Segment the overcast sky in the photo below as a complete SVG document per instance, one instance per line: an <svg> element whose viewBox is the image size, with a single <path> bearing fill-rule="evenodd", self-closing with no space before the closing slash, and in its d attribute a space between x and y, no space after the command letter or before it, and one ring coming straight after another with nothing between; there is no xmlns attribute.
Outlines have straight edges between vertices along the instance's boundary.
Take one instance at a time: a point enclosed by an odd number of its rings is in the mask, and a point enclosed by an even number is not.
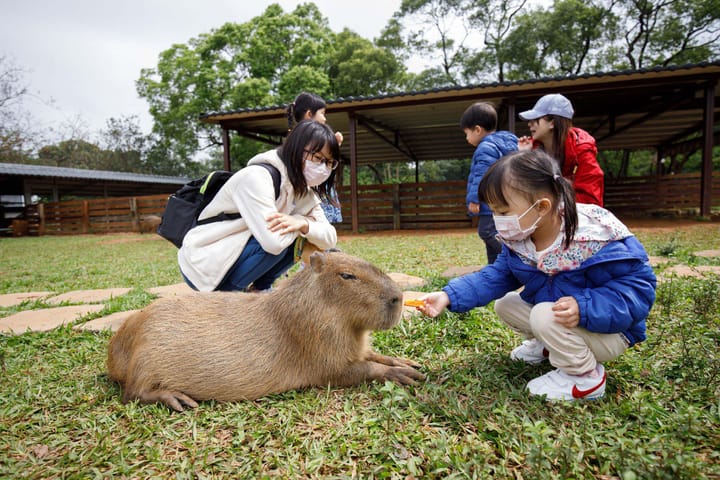
<svg viewBox="0 0 720 480"><path fill-rule="evenodd" d="M26 70L25 78L32 93L39 99L26 102L26 107L36 119L48 125L81 116L91 133L104 128L107 118L137 115L144 130L149 133L152 123L146 102L137 95L135 85L142 68L156 67L158 55L175 43L185 43L190 39L228 22L243 23L260 14L272 3L279 3L286 12L291 12L301 2L285 0L127 0L110 2L106 0L0 0L0 55L5 54L19 67ZM329 21L331 29L337 32L346 27L369 39L377 37L392 15L399 8L400 0L313 0Z"/></svg>

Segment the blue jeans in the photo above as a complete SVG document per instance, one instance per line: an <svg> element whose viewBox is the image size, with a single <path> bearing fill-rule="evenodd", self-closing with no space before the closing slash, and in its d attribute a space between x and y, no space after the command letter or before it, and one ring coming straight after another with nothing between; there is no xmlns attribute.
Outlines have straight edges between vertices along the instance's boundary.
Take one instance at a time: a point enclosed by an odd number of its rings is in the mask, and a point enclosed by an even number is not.
<svg viewBox="0 0 720 480"><path fill-rule="evenodd" d="M491 215L480 215L478 223L478 233L480 237L484 242L486 246L486 251L489 264L493 264L502 249L502 244L496 237L497 233L493 219Z"/></svg>
<svg viewBox="0 0 720 480"><path fill-rule="evenodd" d="M265 290L270 288L274 282L278 278L292 266L294 261L294 243L277 255L273 255L263 250L255 238L251 237L236 262L229 270L224 278L214 290L219 291L243 291L252 283L256 290ZM183 278L191 288L196 289L190 281L183 274Z"/></svg>

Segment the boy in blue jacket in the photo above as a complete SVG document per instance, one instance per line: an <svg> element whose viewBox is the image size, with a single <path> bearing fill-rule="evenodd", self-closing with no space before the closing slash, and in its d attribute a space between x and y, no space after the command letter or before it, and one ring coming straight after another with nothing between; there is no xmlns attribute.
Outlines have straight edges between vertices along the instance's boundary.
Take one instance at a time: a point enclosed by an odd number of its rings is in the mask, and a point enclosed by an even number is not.
<svg viewBox="0 0 720 480"><path fill-rule="evenodd" d="M543 395L552 400L596 399L605 395L606 375L602 362L614 360L627 349L646 338L645 321L655 300L656 279L644 248L623 223L602 207L588 204L576 204L572 185L562 176L556 161L540 150L513 153L496 162L487 172L480 185L480 199L490 204L503 249L497 260L480 271L452 280L440 291L425 295L420 310L434 318L446 308L454 312L465 312L495 300L495 311L503 322L527 339L510 353L511 358L533 364L549 361L555 369L529 382L527 388L532 395Z"/></svg>
<svg viewBox="0 0 720 480"><path fill-rule="evenodd" d="M492 104L484 102L478 102L467 108L463 114L460 122L468 143L476 147L472 160L467 185L466 203L470 216L479 216L478 227L478 234L485 244L488 259L488 263L493 263L501 251L501 244L496 238L497 233L492 217L492 213L488 205L478 199L478 187L487 169L501 157L518 149L518 139L513 133L506 131L496 131L497 125L497 113Z"/></svg>

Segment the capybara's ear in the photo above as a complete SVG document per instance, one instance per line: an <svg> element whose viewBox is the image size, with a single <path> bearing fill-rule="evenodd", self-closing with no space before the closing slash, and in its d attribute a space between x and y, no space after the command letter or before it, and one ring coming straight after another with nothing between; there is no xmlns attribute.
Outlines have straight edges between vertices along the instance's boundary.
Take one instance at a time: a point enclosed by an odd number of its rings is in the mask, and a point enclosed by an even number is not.
<svg viewBox="0 0 720 480"><path fill-rule="evenodd" d="M318 251L313 253L310 257L310 264L313 270L319 273L323 268L326 262L326 256L322 252Z"/></svg>
<svg viewBox="0 0 720 480"><path fill-rule="evenodd" d="M327 249L326 252L342 252L342 250L338 248L334 247L333 248Z"/></svg>

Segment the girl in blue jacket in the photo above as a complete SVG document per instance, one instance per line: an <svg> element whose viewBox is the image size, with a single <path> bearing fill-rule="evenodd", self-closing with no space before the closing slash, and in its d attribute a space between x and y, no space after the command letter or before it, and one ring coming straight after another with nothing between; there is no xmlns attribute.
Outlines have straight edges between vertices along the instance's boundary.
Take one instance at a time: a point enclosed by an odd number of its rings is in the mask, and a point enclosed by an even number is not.
<svg viewBox="0 0 720 480"><path fill-rule="evenodd" d="M608 211L595 205L576 204L572 186L561 174L556 161L540 150L513 152L494 164L483 177L479 189L480 199L490 206L503 248L497 260L480 271L454 279L440 291L425 295L420 310L434 318L446 308L454 312L465 312L495 300L495 311L503 322L527 340L511 352L511 358L533 364L549 361L555 369L529 382L527 388L532 395L543 395L552 400L596 399L605 395L606 375L602 362L613 360L634 344L645 340L645 320L655 300L656 279L644 248L627 227Z"/></svg>

